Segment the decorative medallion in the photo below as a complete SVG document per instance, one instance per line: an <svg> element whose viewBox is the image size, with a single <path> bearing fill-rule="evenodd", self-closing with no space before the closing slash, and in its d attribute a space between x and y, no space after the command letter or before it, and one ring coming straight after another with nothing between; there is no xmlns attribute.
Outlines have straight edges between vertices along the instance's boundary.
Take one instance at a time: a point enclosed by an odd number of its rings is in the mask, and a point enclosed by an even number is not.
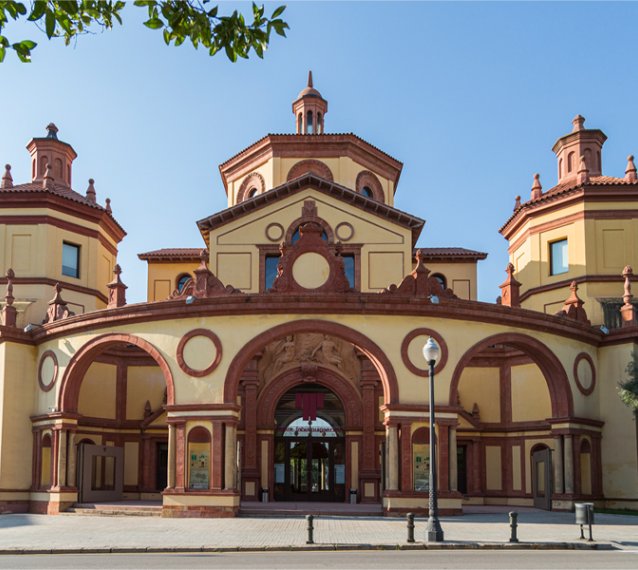
<svg viewBox="0 0 638 570"><path fill-rule="evenodd" d="M222 346L219 337L211 331L206 329L195 329L185 334L180 341L177 348L177 362L182 371L194 377L203 377L211 373L220 363L222 356Z"/></svg>
<svg viewBox="0 0 638 570"><path fill-rule="evenodd" d="M446 342L438 332L428 328L419 328L413 330L405 336L401 345L401 357L404 364L413 374L423 377L429 377L429 372L428 365L423 355L422 351L428 337L432 336L438 344L441 350L441 355L439 361L435 367L435 373L439 373L444 367L448 358L448 350Z"/></svg>
<svg viewBox="0 0 638 570"><path fill-rule="evenodd" d="M349 241L354 235L354 228L351 223L345 222L341 222L336 226L335 231L337 237L340 241L345 242Z"/></svg>
<svg viewBox="0 0 638 570"><path fill-rule="evenodd" d="M573 371L574 377L577 387L582 394L586 396L590 395L594 390L596 382L596 375L594 362L589 354L582 352L575 357Z"/></svg>
<svg viewBox="0 0 638 570"><path fill-rule="evenodd" d="M265 232L267 239L273 242L280 242L284 235L284 227L280 224L275 222L270 224L266 228Z"/></svg>
<svg viewBox="0 0 638 570"><path fill-rule="evenodd" d="M46 392L50 391L53 387L56 381L58 373L58 361L55 353L51 350L47 350L41 355L38 371L38 382L42 390Z"/></svg>

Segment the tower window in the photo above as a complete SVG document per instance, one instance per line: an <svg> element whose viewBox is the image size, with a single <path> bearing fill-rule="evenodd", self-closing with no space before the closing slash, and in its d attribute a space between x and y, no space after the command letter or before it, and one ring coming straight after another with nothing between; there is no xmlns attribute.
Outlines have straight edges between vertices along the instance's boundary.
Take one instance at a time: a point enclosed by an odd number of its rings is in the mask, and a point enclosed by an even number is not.
<svg viewBox="0 0 638 570"><path fill-rule="evenodd" d="M355 258L354 254L343 254L342 256L344 267L344 271L347 279L351 288L355 288Z"/></svg>
<svg viewBox="0 0 638 570"><path fill-rule="evenodd" d="M248 193L248 197L251 198L257 195L258 191L259 190L255 187L254 187L250 189Z"/></svg>
<svg viewBox="0 0 638 570"><path fill-rule="evenodd" d="M80 246L65 242L63 242L62 261L62 275L78 278L79 276L79 264Z"/></svg>
<svg viewBox="0 0 638 570"><path fill-rule="evenodd" d="M191 278L192 277L188 274L183 274L178 278L177 283L177 288L178 292L182 292L186 284Z"/></svg>
<svg viewBox="0 0 638 570"><path fill-rule="evenodd" d="M549 244L550 250L550 275L556 275L568 272L568 239L561 239L563 240L556 241Z"/></svg>
<svg viewBox="0 0 638 570"><path fill-rule="evenodd" d="M371 198L373 197L373 193L370 187L366 186L363 186L361 189L360 193L366 197Z"/></svg>
<svg viewBox="0 0 638 570"><path fill-rule="evenodd" d="M313 120L313 114L310 110L307 113L307 133L311 135L314 131Z"/></svg>

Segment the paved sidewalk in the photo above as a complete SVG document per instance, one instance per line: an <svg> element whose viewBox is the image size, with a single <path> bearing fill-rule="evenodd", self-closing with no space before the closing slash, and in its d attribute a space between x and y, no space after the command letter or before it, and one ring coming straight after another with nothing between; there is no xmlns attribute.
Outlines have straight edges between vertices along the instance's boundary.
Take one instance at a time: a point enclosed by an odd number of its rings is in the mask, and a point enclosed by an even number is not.
<svg viewBox="0 0 638 570"><path fill-rule="evenodd" d="M210 519L176 519L153 517L61 515L57 516L10 514L0 516L0 553L33 552L105 551L243 550L270 549L277 550L306 548L306 521L303 517ZM573 513L555 513L520 509L518 535L521 542L515 547L536 548L580 548L585 547L638 549L638 517L597 514L593 532L595 544L579 540L579 527L575 525ZM315 548L408 548L405 518L317 516L315 520ZM446 541L444 547L469 548L495 548L510 547L508 515L504 512L468 514L457 517L443 517L441 521ZM415 532L416 548L423 548L426 518L417 518Z"/></svg>

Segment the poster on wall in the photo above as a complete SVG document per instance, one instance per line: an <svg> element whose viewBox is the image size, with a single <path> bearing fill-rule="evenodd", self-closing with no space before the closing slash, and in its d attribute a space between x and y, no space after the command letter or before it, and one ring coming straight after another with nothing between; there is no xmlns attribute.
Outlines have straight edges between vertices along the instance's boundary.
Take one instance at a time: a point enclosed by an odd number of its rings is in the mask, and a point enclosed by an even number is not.
<svg viewBox="0 0 638 570"><path fill-rule="evenodd" d="M202 451L200 452L191 452L190 457L190 467L189 488L194 489L209 489L209 455L208 451Z"/></svg>
<svg viewBox="0 0 638 570"><path fill-rule="evenodd" d="M429 453L425 450L415 450L414 455L414 491L429 492Z"/></svg>

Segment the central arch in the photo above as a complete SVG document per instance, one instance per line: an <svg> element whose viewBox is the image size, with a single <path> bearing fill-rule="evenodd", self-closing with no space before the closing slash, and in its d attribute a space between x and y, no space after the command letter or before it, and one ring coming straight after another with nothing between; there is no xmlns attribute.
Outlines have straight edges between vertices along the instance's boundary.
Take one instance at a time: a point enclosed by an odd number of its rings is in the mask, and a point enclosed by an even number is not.
<svg viewBox="0 0 638 570"><path fill-rule="evenodd" d="M278 325L258 335L245 344L241 351L235 356L228 369L224 390L224 402L228 404L236 403L242 373L256 353L262 350L270 343L287 335L307 332L328 334L352 343L369 359L379 374L383 386L385 405L398 403L399 399L398 381L393 367L388 358L379 346L363 334L349 327L329 321L325 321L317 319L307 319Z"/></svg>

